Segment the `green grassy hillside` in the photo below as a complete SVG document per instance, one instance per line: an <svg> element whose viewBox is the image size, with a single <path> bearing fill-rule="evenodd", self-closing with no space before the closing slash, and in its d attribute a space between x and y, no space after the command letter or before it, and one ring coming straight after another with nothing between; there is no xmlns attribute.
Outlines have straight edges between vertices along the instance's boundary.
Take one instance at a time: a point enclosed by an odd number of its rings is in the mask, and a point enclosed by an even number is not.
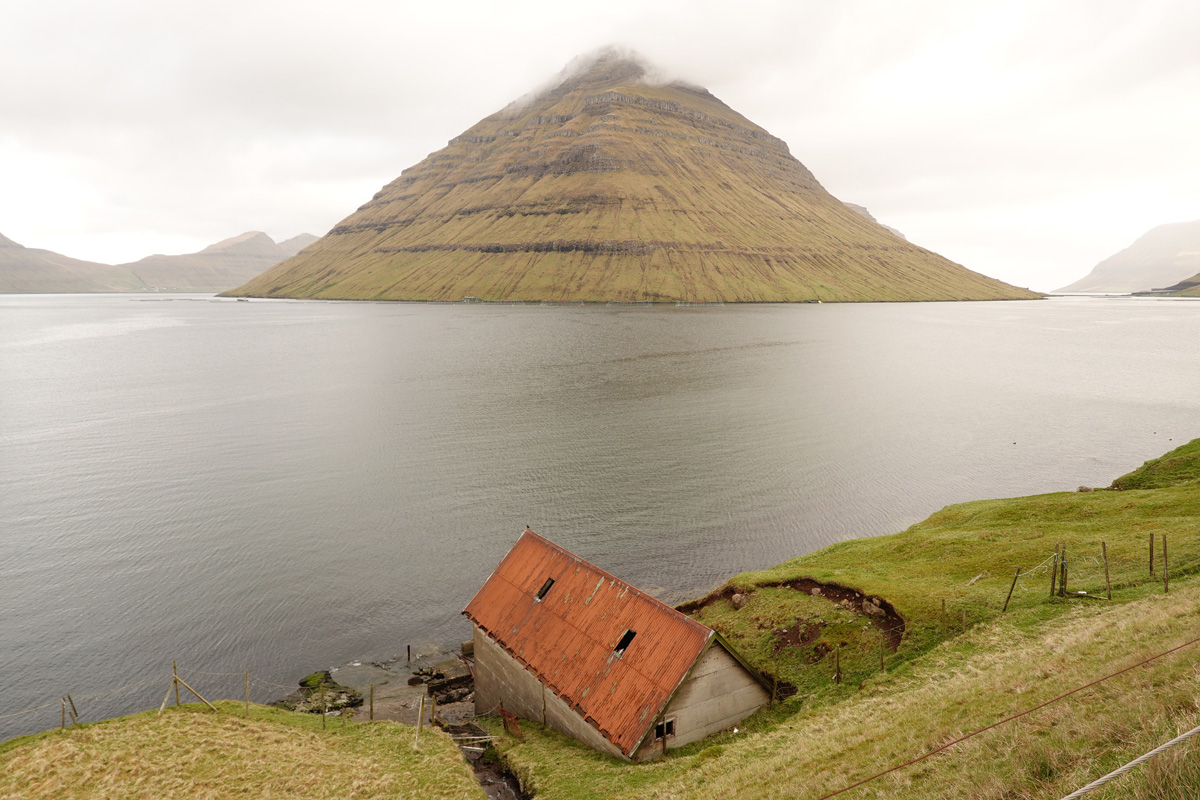
<svg viewBox="0 0 1200 800"><path fill-rule="evenodd" d="M924 754L948 742L1200 636L1200 484L1192 478L1200 462L1200 439L1118 480L1126 488L984 501L951 506L898 535L844 542L764 571L739 575L693 613L732 640L757 667L797 686L798 693L749 719L746 727L682 748L656 764L628 765L600 756L557 734L529 723L525 743L504 740L503 752L539 798L815 798ZM843 795L855 798L1040 798L1062 796L1200 722L1200 645L1194 645L985 734L921 763ZM1193 748L1163 758L1094 797L1187 798L1200 796L1200 762ZM869 617L828 600L837 585L880 597L902 617L905 631L896 649ZM1069 561L1068 597L1050 596L1050 563L1058 543L1065 543ZM1171 593L1164 594L1160 544L1155 576L1149 575L1148 537L1169 539ZM1107 601L1101 544L1106 547L1113 600ZM1018 567L1021 572L1007 613L1000 613ZM838 651L844 679L833 683L834 650ZM735 590L747 599L740 611L730 601ZM808 589L815 581L828 587L817 597Z"/></svg>
<svg viewBox="0 0 1200 800"><path fill-rule="evenodd" d="M1200 297L1200 273L1176 284L1177 290L1173 293L1177 296L1190 297Z"/></svg>
<svg viewBox="0 0 1200 800"><path fill-rule="evenodd" d="M318 242L228 295L374 299L459 300L466 296L493 300L558 301L803 301L1030 299L1040 296L977 274L897 236L834 199L782 142L699 87L647 82L642 65L609 53L530 100L517 102L485 119L400 176Z"/></svg>

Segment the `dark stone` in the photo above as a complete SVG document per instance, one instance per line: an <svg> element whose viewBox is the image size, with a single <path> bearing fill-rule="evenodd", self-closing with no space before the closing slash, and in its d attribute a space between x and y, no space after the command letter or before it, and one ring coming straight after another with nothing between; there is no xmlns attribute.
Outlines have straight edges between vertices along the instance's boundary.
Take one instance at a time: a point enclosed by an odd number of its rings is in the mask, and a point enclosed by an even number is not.
<svg viewBox="0 0 1200 800"><path fill-rule="evenodd" d="M362 706L364 701L362 695L355 690L337 683L329 671L320 671L307 676L299 682L299 689L286 697L271 703L272 706L298 712L321 713L322 704L320 688L324 687L324 705L326 712Z"/></svg>

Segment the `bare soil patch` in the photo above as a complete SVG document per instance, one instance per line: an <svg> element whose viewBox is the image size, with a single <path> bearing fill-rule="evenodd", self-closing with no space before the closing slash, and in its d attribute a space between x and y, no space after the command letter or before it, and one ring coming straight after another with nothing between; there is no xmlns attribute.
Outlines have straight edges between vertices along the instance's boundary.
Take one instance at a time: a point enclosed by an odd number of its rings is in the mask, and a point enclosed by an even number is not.
<svg viewBox="0 0 1200 800"><path fill-rule="evenodd" d="M899 648L905 631L905 621L890 602L881 597L866 594L854 588L832 583L826 583L807 578L803 578L774 584L764 584L758 588L773 586L790 588L813 597L820 597L851 612L861 615L882 633L889 648L894 652ZM804 646L816 639L822 628L821 623L799 620L794 626L775 632L780 640L776 647L777 651L785 646ZM676 609L686 614L692 615L713 603L722 600L730 601L739 590L728 584L701 598L678 605ZM877 611L863 610L873 608Z"/></svg>

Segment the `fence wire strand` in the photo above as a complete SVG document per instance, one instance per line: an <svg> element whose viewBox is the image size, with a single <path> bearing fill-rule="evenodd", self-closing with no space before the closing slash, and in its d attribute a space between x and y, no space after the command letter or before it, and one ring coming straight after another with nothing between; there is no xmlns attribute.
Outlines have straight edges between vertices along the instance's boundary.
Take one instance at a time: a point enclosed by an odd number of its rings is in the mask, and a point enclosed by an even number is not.
<svg viewBox="0 0 1200 800"><path fill-rule="evenodd" d="M883 771L838 790L821 796L816 800L827 800L907 767L921 762L933 756L983 733L1015 720L1033 713L1073 695L1161 658L1200 642L1199 637L1145 659L1134 664L1064 693L1031 708L1013 715L954 740L923 755Z"/></svg>
<svg viewBox="0 0 1200 800"><path fill-rule="evenodd" d="M1200 725L1157 747L1109 773L1062 798L1062 800L1076 800L1095 789L1099 788L1160 754L1185 742L1200 733Z"/></svg>

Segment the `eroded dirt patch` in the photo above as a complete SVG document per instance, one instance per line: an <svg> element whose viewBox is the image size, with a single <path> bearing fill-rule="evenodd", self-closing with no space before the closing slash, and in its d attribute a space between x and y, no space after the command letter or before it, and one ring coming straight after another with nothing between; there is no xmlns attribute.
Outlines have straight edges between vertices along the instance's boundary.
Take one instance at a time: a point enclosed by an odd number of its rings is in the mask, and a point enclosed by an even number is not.
<svg viewBox="0 0 1200 800"><path fill-rule="evenodd" d="M797 619L796 623L789 627L773 629L773 633L775 638L774 651L778 653L786 649L798 649L810 646L820 637L822 632L829 625L823 621ZM829 649L825 646L814 648L814 655L809 659L809 663L815 663L821 659Z"/></svg>
<svg viewBox="0 0 1200 800"><path fill-rule="evenodd" d="M813 597L819 597L850 612L861 615L882 633L889 649L895 652L901 644L905 629L905 622L889 601L879 596L868 595L856 589L833 583L826 583L807 578L771 584L764 584L755 588L786 587ZM819 637L823 623L798 619L795 625L776 633L779 642L776 646L777 650L796 639L796 646L804 646ZM732 602L735 594L739 594L739 590L730 585L726 585L701 598L676 606L677 610L689 615L693 615L715 602L723 600Z"/></svg>

